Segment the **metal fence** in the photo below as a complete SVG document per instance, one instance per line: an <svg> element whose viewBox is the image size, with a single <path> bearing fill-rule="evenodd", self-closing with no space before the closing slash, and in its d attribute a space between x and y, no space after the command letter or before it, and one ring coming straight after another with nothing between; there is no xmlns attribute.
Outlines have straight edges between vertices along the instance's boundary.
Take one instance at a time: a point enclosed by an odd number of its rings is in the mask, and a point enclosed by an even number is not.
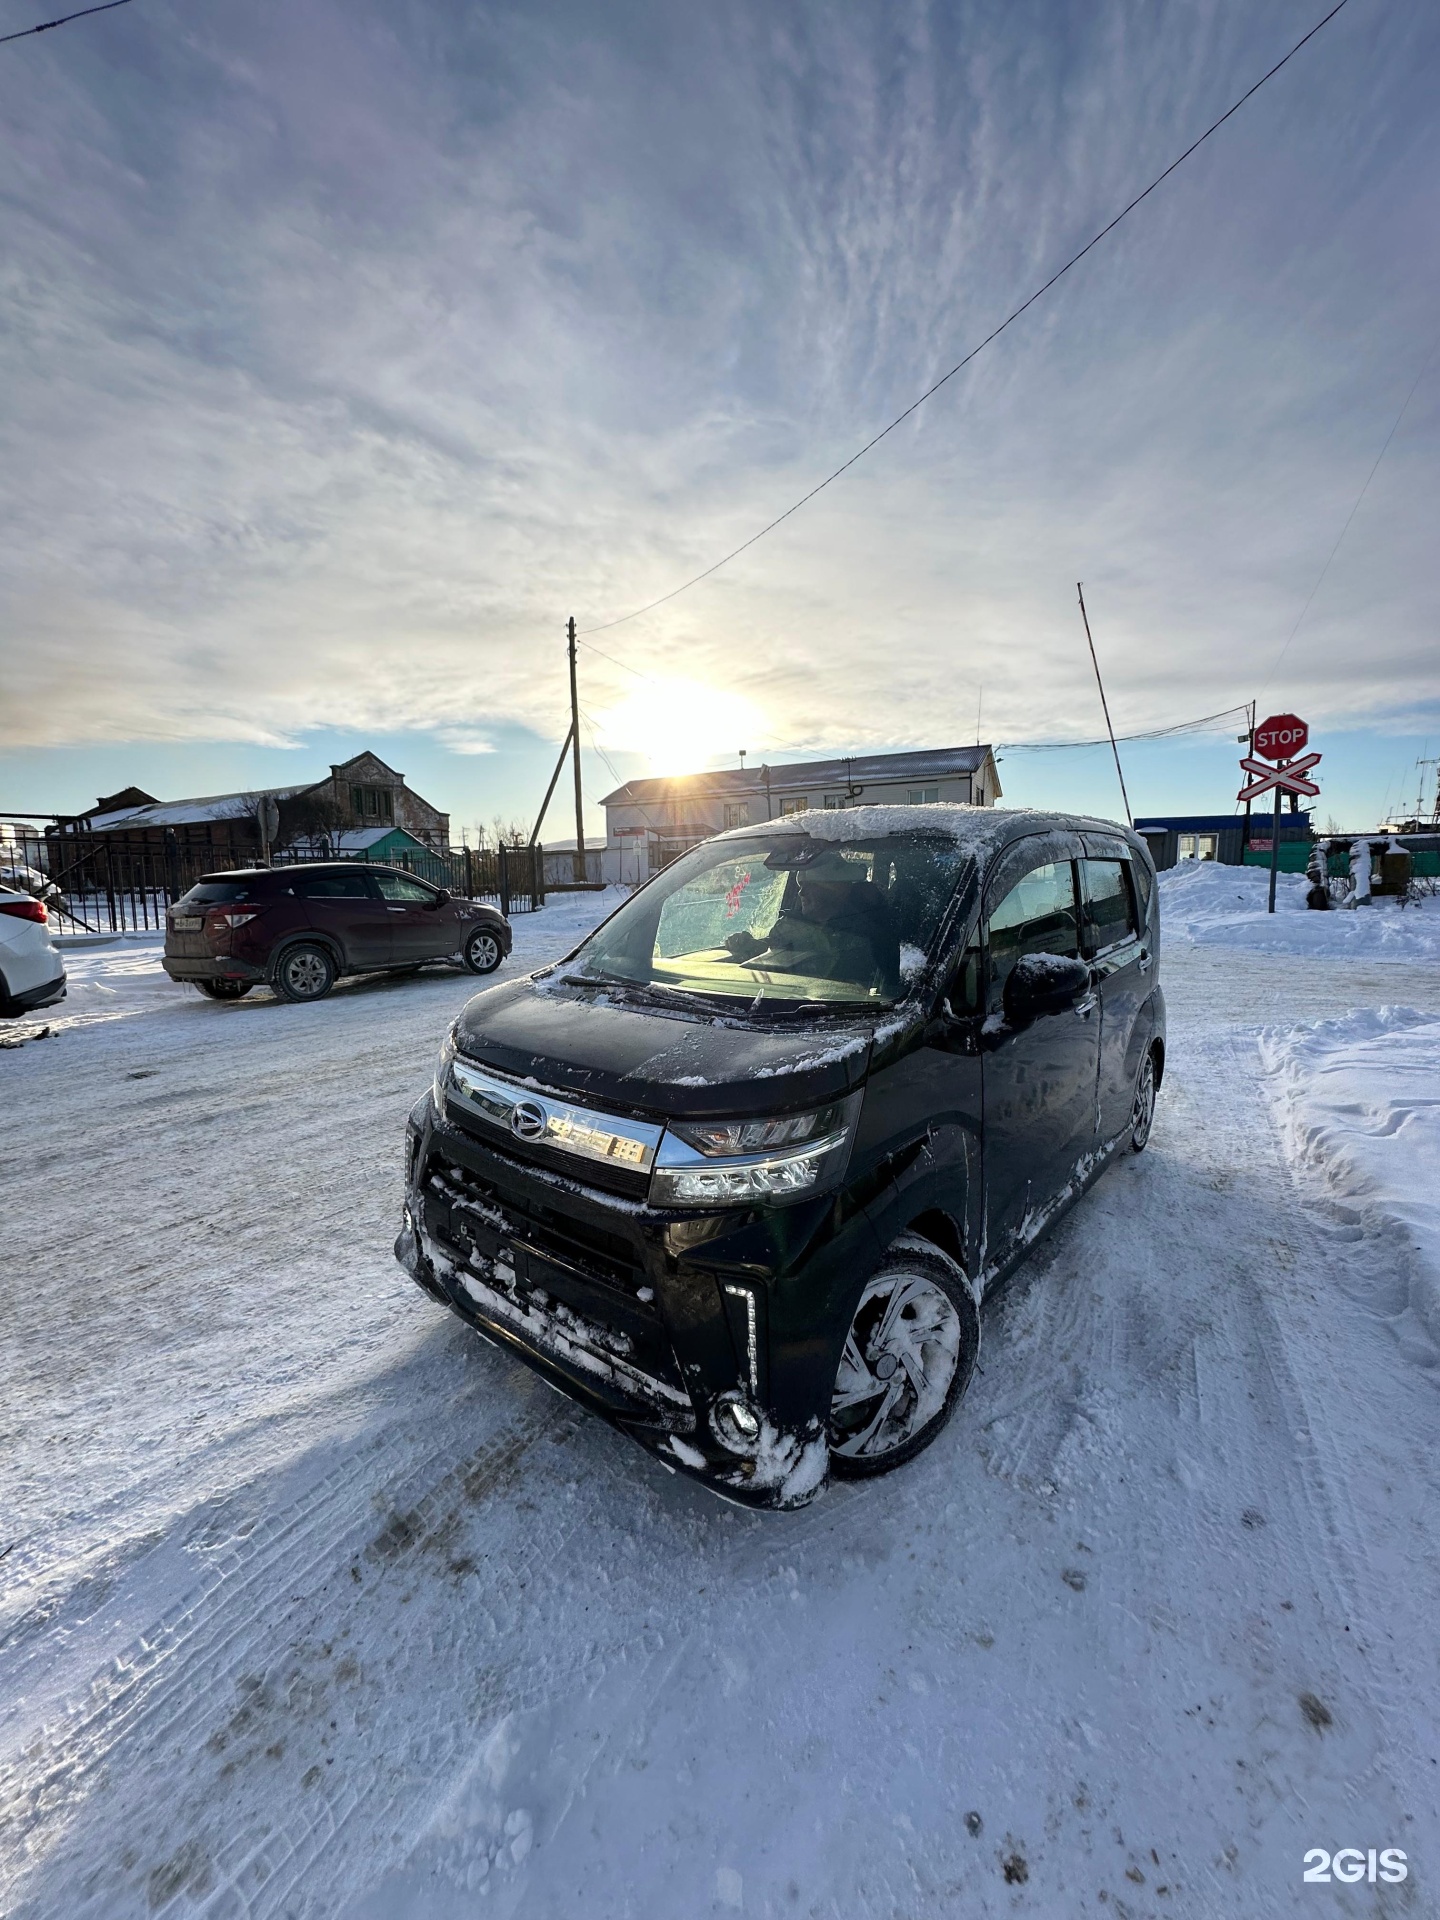
<svg viewBox="0 0 1440 1920"><path fill-rule="evenodd" d="M59 818L39 827L31 817L0 818L0 883L44 896L61 932L164 931L167 908L205 874L254 867L254 854L247 848L196 842L171 829L156 837L87 831L81 822ZM448 851L410 850L378 864L400 868L464 898L494 900L507 916L540 909L545 903L544 862L539 850L522 846ZM328 859L364 858L312 847L277 850L274 866Z"/></svg>
<svg viewBox="0 0 1440 1920"><path fill-rule="evenodd" d="M600 890L603 886L603 848L587 848L582 857L573 849L553 848L543 853L544 880L547 890L558 891Z"/></svg>

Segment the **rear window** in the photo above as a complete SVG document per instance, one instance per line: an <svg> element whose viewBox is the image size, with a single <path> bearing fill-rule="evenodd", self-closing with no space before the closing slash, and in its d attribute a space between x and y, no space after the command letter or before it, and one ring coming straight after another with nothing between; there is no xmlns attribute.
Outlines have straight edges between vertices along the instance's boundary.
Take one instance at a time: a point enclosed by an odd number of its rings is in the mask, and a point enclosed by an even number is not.
<svg viewBox="0 0 1440 1920"><path fill-rule="evenodd" d="M176 905L198 907L231 903L249 899L254 891L253 883L241 881L202 881L193 886Z"/></svg>

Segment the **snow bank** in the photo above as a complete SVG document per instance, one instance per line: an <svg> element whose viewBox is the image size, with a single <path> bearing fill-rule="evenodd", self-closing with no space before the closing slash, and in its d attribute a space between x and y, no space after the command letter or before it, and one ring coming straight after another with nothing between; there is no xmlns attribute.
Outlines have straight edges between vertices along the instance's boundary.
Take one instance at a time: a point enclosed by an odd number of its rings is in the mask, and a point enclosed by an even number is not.
<svg viewBox="0 0 1440 1920"><path fill-rule="evenodd" d="M1267 913L1269 870L1256 867L1234 867L1211 862L1186 862L1159 875L1162 938L1184 938L1198 944L1265 949L1277 953L1313 956L1415 959L1440 958L1440 898L1430 897L1402 908L1392 899L1375 900L1367 907L1316 912L1304 906L1308 883L1304 875L1277 875L1276 914Z"/></svg>
<svg viewBox="0 0 1440 1920"><path fill-rule="evenodd" d="M1267 1031L1260 1041L1294 1157L1319 1171L1333 1194L1357 1209L1366 1234L1382 1234L1394 1256L1395 1294L1385 1307L1399 1322L1402 1341L1413 1358L1427 1366L1440 1367L1440 1016L1400 1008L1363 1009L1309 1028Z"/></svg>

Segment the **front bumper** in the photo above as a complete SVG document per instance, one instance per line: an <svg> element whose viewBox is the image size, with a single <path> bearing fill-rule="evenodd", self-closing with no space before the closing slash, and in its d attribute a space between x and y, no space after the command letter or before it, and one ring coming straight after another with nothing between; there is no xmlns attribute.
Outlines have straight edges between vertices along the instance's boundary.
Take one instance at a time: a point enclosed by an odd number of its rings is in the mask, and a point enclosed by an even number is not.
<svg viewBox="0 0 1440 1920"><path fill-rule="evenodd" d="M395 1248L398 1260L426 1291L675 1469L748 1507L802 1507L822 1490L829 1474L825 1419L854 1293L880 1256L868 1220L833 1194L784 1208L669 1212L527 1162L437 1114L428 1093L409 1117L405 1220ZM722 1442L713 1423L717 1404L739 1397L759 1417L759 1438L745 1453Z"/></svg>

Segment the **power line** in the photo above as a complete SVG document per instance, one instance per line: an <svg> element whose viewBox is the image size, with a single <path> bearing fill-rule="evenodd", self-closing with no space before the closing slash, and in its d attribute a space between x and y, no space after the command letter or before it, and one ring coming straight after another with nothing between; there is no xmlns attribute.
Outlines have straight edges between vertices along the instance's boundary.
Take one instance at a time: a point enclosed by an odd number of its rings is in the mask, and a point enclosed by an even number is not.
<svg viewBox="0 0 1440 1920"><path fill-rule="evenodd" d="M1286 653L1297 634L1349 529L1411 402L1440 342L1439 336L1432 343L1341 530L1291 631L1275 660L1261 692L1265 691L1272 682Z"/></svg>
<svg viewBox="0 0 1440 1920"><path fill-rule="evenodd" d="M131 0L103 0L102 4L91 6L72 13L37 25L0 36L0 45L62 26L78 19L129 4Z"/></svg>
<svg viewBox="0 0 1440 1920"><path fill-rule="evenodd" d="M981 353L1093 249L1211 137L1347 5L1349 0L1337 0L1337 4L1200 136L1028 298L913 402L842 464L779 515L715 563L676 588L627 614L584 631L585 635L611 629L667 603L723 568L801 509L857 463Z"/></svg>
<svg viewBox="0 0 1440 1920"><path fill-rule="evenodd" d="M643 672L590 644L581 634L576 636L587 650L633 676L654 685L662 684L655 677Z"/></svg>
<svg viewBox="0 0 1440 1920"><path fill-rule="evenodd" d="M1248 707L1240 705L1191 720L1115 737L1121 743L1168 738L1189 732L1200 732L1238 714L1248 714ZM1041 741L999 741L995 743L996 749L1008 753L1023 751L1049 751L1101 747L1112 744L1109 735L1094 739Z"/></svg>

